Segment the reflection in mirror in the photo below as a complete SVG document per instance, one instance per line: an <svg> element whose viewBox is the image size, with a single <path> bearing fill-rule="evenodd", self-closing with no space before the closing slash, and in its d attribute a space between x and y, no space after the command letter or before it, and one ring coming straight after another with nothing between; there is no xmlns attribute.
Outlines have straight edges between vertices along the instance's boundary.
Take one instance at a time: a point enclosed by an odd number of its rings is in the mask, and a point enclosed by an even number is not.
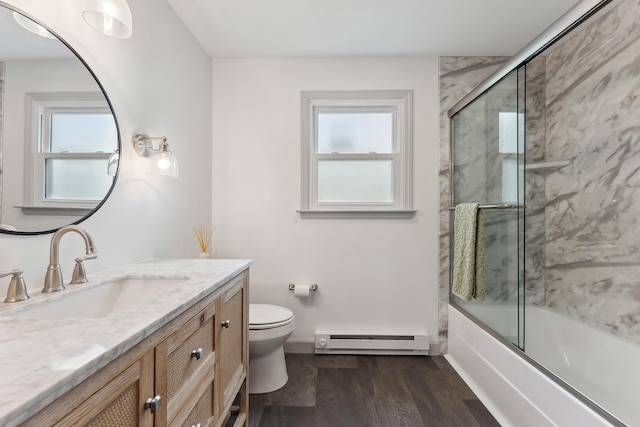
<svg viewBox="0 0 640 427"><path fill-rule="evenodd" d="M34 234L54 231L61 226L78 223L93 213L108 196L115 182L118 163L119 138L117 124L109 102L96 78L83 61L63 42L31 20L9 9L0 3L0 233Z"/></svg>

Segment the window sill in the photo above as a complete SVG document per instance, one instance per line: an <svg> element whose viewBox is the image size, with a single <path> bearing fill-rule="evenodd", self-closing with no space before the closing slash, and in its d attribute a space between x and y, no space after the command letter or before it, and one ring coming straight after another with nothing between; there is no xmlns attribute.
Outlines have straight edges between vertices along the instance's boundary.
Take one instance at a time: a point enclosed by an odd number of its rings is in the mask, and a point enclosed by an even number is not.
<svg viewBox="0 0 640 427"><path fill-rule="evenodd" d="M411 219L417 211L415 210L298 210L299 213L302 219Z"/></svg>
<svg viewBox="0 0 640 427"><path fill-rule="evenodd" d="M46 215L69 216L75 216L75 217L88 215L90 213L96 208L94 207L69 207L47 206L15 206L16 208L20 208L25 215Z"/></svg>

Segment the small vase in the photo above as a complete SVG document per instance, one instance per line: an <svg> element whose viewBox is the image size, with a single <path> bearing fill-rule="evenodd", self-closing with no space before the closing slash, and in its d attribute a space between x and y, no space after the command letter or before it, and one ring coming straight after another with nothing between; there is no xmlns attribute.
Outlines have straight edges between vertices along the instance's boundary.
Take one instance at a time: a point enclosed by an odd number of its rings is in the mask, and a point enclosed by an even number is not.
<svg viewBox="0 0 640 427"><path fill-rule="evenodd" d="M202 252L199 254L199 258L202 259L208 259L210 258L210 254L207 252Z"/></svg>

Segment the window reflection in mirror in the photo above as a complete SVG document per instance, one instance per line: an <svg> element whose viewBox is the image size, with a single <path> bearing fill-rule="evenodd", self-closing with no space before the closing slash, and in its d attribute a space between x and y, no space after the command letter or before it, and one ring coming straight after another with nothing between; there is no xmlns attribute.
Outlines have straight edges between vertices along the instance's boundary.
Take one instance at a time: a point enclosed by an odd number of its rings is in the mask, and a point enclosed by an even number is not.
<svg viewBox="0 0 640 427"><path fill-rule="evenodd" d="M15 228L20 232L30 234L53 231L66 224L77 223L93 213L108 196L116 179L107 173L108 158L119 148L118 126L108 100L92 72L64 42L32 34L16 23L11 10L0 6L0 141L0 157L2 164L0 170L0 232Z"/></svg>

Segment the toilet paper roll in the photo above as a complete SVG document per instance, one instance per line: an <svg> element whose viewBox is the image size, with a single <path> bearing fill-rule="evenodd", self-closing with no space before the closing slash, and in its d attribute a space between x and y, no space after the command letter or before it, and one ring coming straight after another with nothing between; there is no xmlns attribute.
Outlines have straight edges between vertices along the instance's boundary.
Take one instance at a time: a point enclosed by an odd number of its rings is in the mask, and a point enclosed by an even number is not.
<svg viewBox="0 0 640 427"><path fill-rule="evenodd" d="M310 286L308 285L296 285L294 289L294 296L298 298L308 298L310 295Z"/></svg>

